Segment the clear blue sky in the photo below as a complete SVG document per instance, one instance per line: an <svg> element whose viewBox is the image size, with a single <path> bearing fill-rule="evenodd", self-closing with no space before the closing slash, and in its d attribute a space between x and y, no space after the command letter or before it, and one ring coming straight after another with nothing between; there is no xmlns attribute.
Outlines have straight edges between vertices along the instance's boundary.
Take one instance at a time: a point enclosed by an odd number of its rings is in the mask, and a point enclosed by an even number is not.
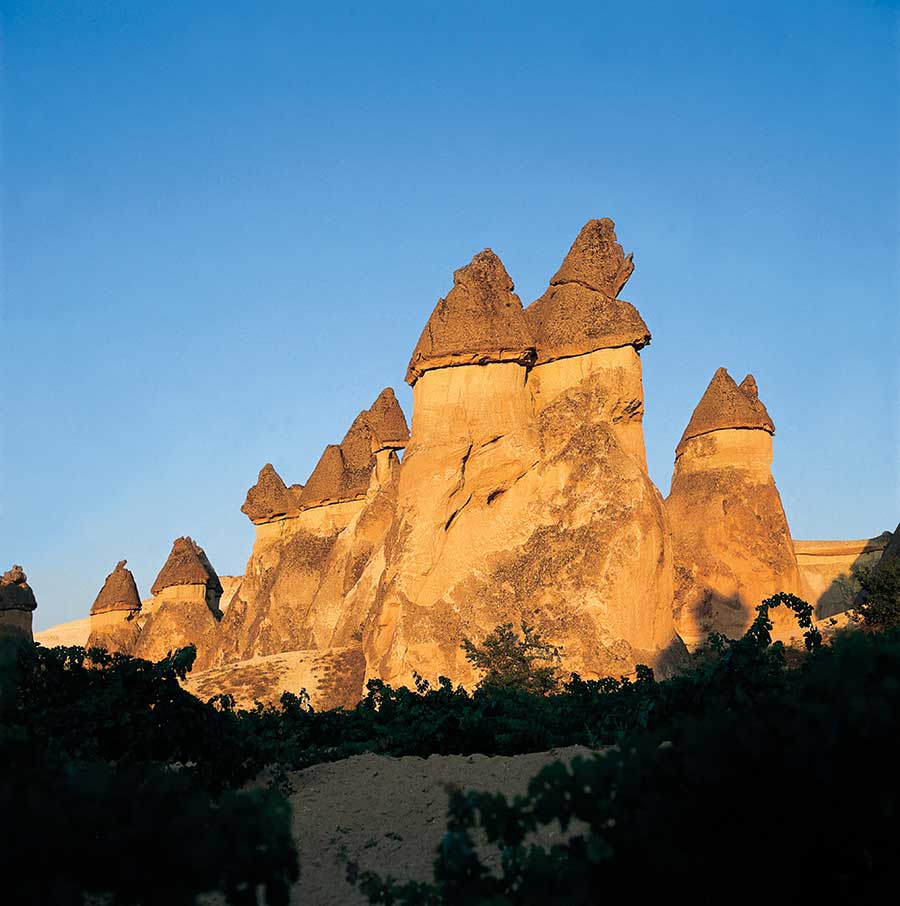
<svg viewBox="0 0 900 906"><path fill-rule="evenodd" d="M892 2L628 3L312 3L7 2L3 4L2 561L23 563L39 600L36 627L85 616L107 572L126 556L145 596L176 535L195 536L221 573L242 573L254 532L239 508L262 463L272 460L287 482L304 481L326 443L338 441L354 416L386 385L394 385L409 415L412 398L402 380L409 355L434 302L449 289L452 271L487 245L501 255L525 304L540 294L584 220L610 215L637 268L622 296L638 305L655 338L644 354L648 459L652 477L667 494L676 442L716 366L754 374L777 426L775 473L795 538L865 537L895 526L900 515L898 476L898 11Z"/></svg>

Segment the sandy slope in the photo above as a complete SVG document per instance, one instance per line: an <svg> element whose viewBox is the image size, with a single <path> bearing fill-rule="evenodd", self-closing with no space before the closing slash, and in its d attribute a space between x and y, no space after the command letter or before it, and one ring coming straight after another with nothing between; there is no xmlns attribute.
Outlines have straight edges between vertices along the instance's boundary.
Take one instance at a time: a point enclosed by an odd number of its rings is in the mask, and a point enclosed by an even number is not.
<svg viewBox="0 0 900 906"><path fill-rule="evenodd" d="M306 906L349 906L367 903L345 880L345 862L355 860L363 870L373 870L403 878L423 880L429 879L436 848L444 832L447 801L445 785L452 784L467 789L487 790L512 795L524 793L529 781L543 765L555 760L569 761L576 755L589 756L591 751L579 746L511 757L445 756L391 758L367 754L289 774L295 831L300 855L302 877L292 894L291 903ZM560 838L558 826L538 839L548 844Z"/></svg>

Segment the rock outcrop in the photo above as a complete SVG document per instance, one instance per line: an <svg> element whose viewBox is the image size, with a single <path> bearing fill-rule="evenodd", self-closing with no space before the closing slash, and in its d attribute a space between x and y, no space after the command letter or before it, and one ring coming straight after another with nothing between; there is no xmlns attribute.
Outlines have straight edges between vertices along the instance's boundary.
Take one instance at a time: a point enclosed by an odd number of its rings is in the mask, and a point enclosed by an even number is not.
<svg viewBox="0 0 900 906"><path fill-rule="evenodd" d="M699 645L713 630L733 637L743 633L755 615L755 609L766 597L780 591L800 594L802 587L789 528L771 471L773 423L757 394L755 381L749 374L739 387L724 368L718 369L693 414L677 448L672 487L666 503L675 549L676 582L674 612L679 633L689 647ZM776 637L788 637L798 632L792 617L780 609L773 612Z"/></svg>
<svg viewBox="0 0 900 906"><path fill-rule="evenodd" d="M817 619L823 620L852 609L855 605L859 587L853 576L854 568L873 568L882 556L892 536L886 532L874 538L853 540L794 540L793 544L800 574L802 591L801 597L813 605Z"/></svg>
<svg viewBox="0 0 900 906"><path fill-rule="evenodd" d="M33 611L38 607L34 594L27 582L27 577L21 565L13 565L0 579L0 640L11 639L33 642Z"/></svg>
<svg viewBox="0 0 900 906"><path fill-rule="evenodd" d="M150 605L143 608L146 618L134 646L133 655L155 661L165 656L168 652L189 645L195 645L198 651L196 669L201 669L215 660L215 653L221 646L219 601L223 590L218 577L203 549L191 537L178 537L167 559L151 588L153 599Z"/></svg>
<svg viewBox="0 0 900 906"><path fill-rule="evenodd" d="M340 444L328 446L303 488L298 512L278 519L256 520L257 537L240 587L223 622L224 646L219 657L221 662L268 656L286 651L359 648L361 613L346 600L349 592L368 567L370 559L381 547L392 518L399 461L396 452L404 448L410 435L406 420L391 388L384 389L370 408L358 414Z"/></svg>
<svg viewBox="0 0 900 906"><path fill-rule="evenodd" d="M647 330L608 331L603 338L568 337L565 351L589 349L554 370L556 359L528 370L536 357L529 322L503 266L493 253L483 252L454 274L454 289L436 307L414 353L406 376L414 391L413 427L398 479L396 514L386 539L383 570L366 623L364 641L369 672L393 683L412 683L413 673L471 683L473 678L459 646L464 637L480 639L500 623L528 618L565 649L566 668L591 676L628 672L637 661L663 664L667 649L679 649L671 620L672 563L661 497L646 475L640 421L643 400L637 348L649 339ZM607 258L596 252L597 226L587 225L560 274L596 272ZM621 264L611 282L594 281L606 288L623 282L628 265ZM617 421L630 426L628 443L620 441ZM538 312L531 324L548 324L551 314L541 315L537 302Z"/></svg>
<svg viewBox="0 0 900 906"><path fill-rule="evenodd" d="M126 559L118 562L112 573L108 575L91 608L91 630L86 647L97 647L130 654L134 649L140 632L138 618L141 608L141 601L133 575L126 567Z"/></svg>

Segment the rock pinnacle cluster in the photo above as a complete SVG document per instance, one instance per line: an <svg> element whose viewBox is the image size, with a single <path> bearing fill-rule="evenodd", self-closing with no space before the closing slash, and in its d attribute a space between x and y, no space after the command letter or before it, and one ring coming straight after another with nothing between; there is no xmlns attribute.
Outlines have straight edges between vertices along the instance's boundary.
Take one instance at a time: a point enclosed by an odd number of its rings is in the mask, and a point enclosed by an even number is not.
<svg viewBox="0 0 900 906"><path fill-rule="evenodd" d="M618 297L635 268L608 218L586 222L540 296L524 307L498 254L486 248L453 273L452 284L429 315L405 372L415 400L412 431L391 387L351 421L341 441L329 444L305 482L288 485L271 463L264 464L240 508L255 526L256 539L243 576L229 581L227 594L203 549L188 536L176 539L143 607L124 560L110 573L91 611L93 641L152 660L186 643L199 650L192 685L200 695L229 690L271 699L302 682L316 706L353 705L370 677L397 684L445 676L471 686L477 679L460 649L463 638L480 640L500 624L526 620L563 651L563 667L587 678L627 674L646 663L664 675L710 632L741 633L761 599L777 591L803 592L795 551L771 469L774 426L751 374L738 385L723 367L716 370L677 444L671 492L665 501L646 471L641 354L651 340L650 330L635 305ZM0 601L28 601L23 580L6 574Z"/></svg>

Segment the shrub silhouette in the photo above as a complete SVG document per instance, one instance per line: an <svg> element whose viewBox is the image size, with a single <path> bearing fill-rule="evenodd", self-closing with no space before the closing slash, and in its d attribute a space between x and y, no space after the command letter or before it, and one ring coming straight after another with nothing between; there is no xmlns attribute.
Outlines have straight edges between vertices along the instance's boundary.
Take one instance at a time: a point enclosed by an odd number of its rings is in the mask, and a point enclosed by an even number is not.
<svg viewBox="0 0 900 906"><path fill-rule="evenodd" d="M546 643L534 627L522 620L521 626L522 636L517 636L512 623L501 624L485 637L480 646L465 638L461 646L469 662L483 675L478 684L477 689L515 689L539 695L560 691L559 669L562 648Z"/></svg>

